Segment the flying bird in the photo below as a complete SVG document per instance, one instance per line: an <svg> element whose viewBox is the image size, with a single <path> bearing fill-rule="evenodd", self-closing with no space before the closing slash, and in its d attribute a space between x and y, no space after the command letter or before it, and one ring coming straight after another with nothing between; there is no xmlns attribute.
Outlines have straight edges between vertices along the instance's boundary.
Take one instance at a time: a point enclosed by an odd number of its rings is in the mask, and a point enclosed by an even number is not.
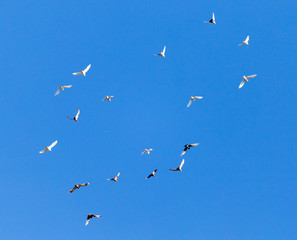
<svg viewBox="0 0 297 240"><path fill-rule="evenodd" d="M156 174L157 170L156 168L146 179L148 179L152 177L155 177L155 172Z"/></svg>
<svg viewBox="0 0 297 240"><path fill-rule="evenodd" d="M51 144L51 145L44 148L45 149L39 152L39 153L43 153L47 151L51 151L53 147L57 144L58 141L56 139L56 141Z"/></svg>
<svg viewBox="0 0 297 240"><path fill-rule="evenodd" d="M71 85L68 85L64 86L59 86L59 88L54 95L55 96L57 96L60 92L61 91L67 88L71 88L73 86Z"/></svg>
<svg viewBox="0 0 297 240"><path fill-rule="evenodd" d="M237 46L248 45L249 40L249 36L247 36L245 40L240 44Z"/></svg>
<svg viewBox="0 0 297 240"><path fill-rule="evenodd" d="M192 144L186 144L184 147L184 149L180 156L183 156L186 152L188 150L192 147L198 146L199 144L200 143L196 143Z"/></svg>
<svg viewBox="0 0 297 240"><path fill-rule="evenodd" d="M249 78L250 79L253 78L257 76L256 74L248 76L243 76L243 79L239 86L239 89L242 88L246 81L247 83Z"/></svg>
<svg viewBox="0 0 297 240"><path fill-rule="evenodd" d="M90 64L86 67L87 68L79 72L71 73L74 75L82 75L86 76L86 74L89 70L91 66L91 64Z"/></svg>
<svg viewBox="0 0 297 240"><path fill-rule="evenodd" d="M78 111L75 117L71 118L72 117L66 116L66 117L77 122L78 120L78 118L80 114L80 110L78 108Z"/></svg>
<svg viewBox="0 0 297 240"><path fill-rule="evenodd" d="M120 176L120 172L119 172L116 177L115 177L111 179L106 179L109 180L113 181L118 182L118 177Z"/></svg>
<svg viewBox="0 0 297 240"><path fill-rule="evenodd" d="M92 220L93 217L100 218L101 216L102 215L98 215L88 214L89 215L85 215L87 216L87 220L86 221L85 226L89 224L91 218Z"/></svg>
<svg viewBox="0 0 297 240"><path fill-rule="evenodd" d="M101 101L106 101L107 100L111 102L111 99L115 96L107 96Z"/></svg>
<svg viewBox="0 0 297 240"><path fill-rule="evenodd" d="M204 97L200 96L193 96L195 97L191 96L190 100L187 106L187 108L188 106L189 108L193 101L195 101L197 99L201 99Z"/></svg>
<svg viewBox="0 0 297 240"><path fill-rule="evenodd" d="M184 159L183 159L180 165L180 166L175 169L168 169L171 171L182 171L182 168L184 164Z"/></svg>
<svg viewBox="0 0 297 240"><path fill-rule="evenodd" d="M150 152L154 149L146 149L142 152L142 156L144 154L150 154Z"/></svg>
<svg viewBox="0 0 297 240"><path fill-rule="evenodd" d="M166 45L165 47L164 45L163 51L158 54L153 54L156 56L161 56L165 58Z"/></svg>
<svg viewBox="0 0 297 240"><path fill-rule="evenodd" d="M213 12L211 20L207 21L204 21L204 23L209 23L216 24L215 20L215 16Z"/></svg>
<svg viewBox="0 0 297 240"><path fill-rule="evenodd" d="M85 183L83 184L78 184L74 185L74 187L68 192L70 193L74 192L76 189L80 189L80 187L83 187L89 185L89 183Z"/></svg>

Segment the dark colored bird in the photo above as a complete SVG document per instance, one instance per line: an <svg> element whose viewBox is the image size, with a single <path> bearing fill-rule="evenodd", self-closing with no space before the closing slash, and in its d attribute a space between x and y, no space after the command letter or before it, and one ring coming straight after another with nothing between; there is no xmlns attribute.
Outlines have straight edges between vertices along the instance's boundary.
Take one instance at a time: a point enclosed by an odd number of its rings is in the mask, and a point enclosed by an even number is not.
<svg viewBox="0 0 297 240"><path fill-rule="evenodd" d="M120 176L120 172L119 172L116 177L115 177L111 179L106 179L108 180L118 182L118 177Z"/></svg>
<svg viewBox="0 0 297 240"><path fill-rule="evenodd" d="M83 184L78 184L74 185L74 187L68 192L71 193L75 191L75 190L81 188L79 187L83 187L89 185L89 183L85 183Z"/></svg>
<svg viewBox="0 0 297 240"><path fill-rule="evenodd" d="M192 147L194 147L200 144L198 143L194 143L196 144L186 144L184 147L184 149L180 156L183 156L186 152L188 150Z"/></svg>
<svg viewBox="0 0 297 240"><path fill-rule="evenodd" d="M97 215L89 214L87 215L87 219L85 225L85 226L88 225L88 224L91 218L92 219L93 217L100 218L101 216L102 215Z"/></svg>
<svg viewBox="0 0 297 240"><path fill-rule="evenodd" d="M75 117L72 118L67 116L66 117L77 122L78 120L78 118L80 114L80 110L79 109Z"/></svg>
<svg viewBox="0 0 297 240"><path fill-rule="evenodd" d="M151 177L155 177L155 173L156 173L158 169L156 169L145 179L149 179Z"/></svg>
<svg viewBox="0 0 297 240"><path fill-rule="evenodd" d="M168 169L171 171L182 171L182 168L184 164L184 159L183 159L179 167L175 169Z"/></svg>

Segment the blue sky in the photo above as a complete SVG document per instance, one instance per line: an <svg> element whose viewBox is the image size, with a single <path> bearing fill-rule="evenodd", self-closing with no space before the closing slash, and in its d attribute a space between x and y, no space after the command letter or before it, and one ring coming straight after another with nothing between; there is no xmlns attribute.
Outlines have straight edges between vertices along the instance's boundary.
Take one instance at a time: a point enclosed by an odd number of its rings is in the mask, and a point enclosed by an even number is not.
<svg viewBox="0 0 297 240"><path fill-rule="evenodd" d="M296 155L296 74L296 1L186 1L153 0L147 1L56 1L44 2L16 0L2 3L0 11L2 84L0 97L1 125L1 138L0 177L1 181L0 232L1 239L47 240L82 239L145 239L229 240L296 239L297 166ZM184 144L199 142L200 146L192 149L186 154L183 172L171 172L167 169L177 167L182 159L180 155ZM53 151L42 154L37 153L57 138L59 142ZM67 193L75 183L91 182L89 186L69 194ZM85 215L91 213L103 215L101 219L95 219L85 228ZM74 76L70 73L84 69L90 62L92 66L86 77ZM237 88L243 76L257 73L241 90ZM65 115L75 115L77 109L82 109L78 123L68 120ZM203 99L185 108L191 95L202 95ZM53 96L59 85L74 85L56 97ZM203 24L215 11L217 25ZM152 55L161 51L166 44L167 48L165 59ZM155 167L159 169L154 179L144 179ZM250 46L236 46L250 34ZM154 148L152 155L140 155L144 148ZM121 172L118 183L105 181ZM115 95L113 102L100 102L107 95Z"/></svg>

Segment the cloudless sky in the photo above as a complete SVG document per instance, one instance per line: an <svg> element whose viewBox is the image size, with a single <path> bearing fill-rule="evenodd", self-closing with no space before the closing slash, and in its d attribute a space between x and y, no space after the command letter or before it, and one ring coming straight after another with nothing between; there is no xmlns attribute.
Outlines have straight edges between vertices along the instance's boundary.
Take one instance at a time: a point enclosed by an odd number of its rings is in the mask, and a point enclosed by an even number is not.
<svg viewBox="0 0 297 240"><path fill-rule="evenodd" d="M55 0L49 1L3 1L0 10L1 45L0 50L1 73L0 108L1 116L0 177L1 183L0 238L7 240L77 240L81 239L136 240L160 239L181 240L263 240L296 240L297 208L296 107L297 70L296 66L297 2L292 0L226 1L161 0L139 1L87 0L73 1ZM186 153L183 172L170 172L168 168L176 168L182 160L180 154L185 143L201 143ZM92 67L85 77L71 75L91 63ZM241 90L237 88L243 76L257 74L256 78L249 80ZM102 219L92 219L88 226L84 226L87 213L102 214ZM91 182L89 186L68 194L75 183ZM58 143L51 152L38 153L56 139ZM194 102L190 108L186 107L190 97L196 95L205 97ZM75 115L78 109L82 111L78 123L64 117ZM59 85L74 85L54 97ZM210 18L213 11L216 15L216 25L202 23ZM237 46L250 34L250 46ZM161 52L166 44L166 59L152 55ZM114 176L121 171L118 183L105 180ZM159 168L155 178L145 179L155 168ZM106 95L115 96L112 102L101 102ZM151 155L140 155L145 148L153 148Z"/></svg>

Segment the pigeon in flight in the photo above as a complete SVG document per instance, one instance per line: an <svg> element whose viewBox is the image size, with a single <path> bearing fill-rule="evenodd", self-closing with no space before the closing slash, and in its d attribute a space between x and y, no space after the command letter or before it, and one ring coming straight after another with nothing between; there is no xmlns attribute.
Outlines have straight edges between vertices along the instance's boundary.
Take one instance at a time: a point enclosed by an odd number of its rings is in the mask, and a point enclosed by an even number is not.
<svg viewBox="0 0 297 240"><path fill-rule="evenodd" d="M66 117L77 122L78 120L78 118L80 114L80 110L78 108L78 111L75 117L71 118L72 117L66 116Z"/></svg>
<svg viewBox="0 0 297 240"><path fill-rule="evenodd" d="M56 139L56 141L51 144L51 145L44 148L45 149L39 152L39 153L43 153L47 151L51 151L53 147L57 144L58 141Z"/></svg>
<svg viewBox="0 0 297 240"><path fill-rule="evenodd" d="M71 88L73 86L71 85L68 85L64 86L59 86L59 88L54 95L55 96L57 96L60 92L61 91L67 88Z"/></svg>
<svg viewBox="0 0 297 240"><path fill-rule="evenodd" d="M85 183L83 184L78 184L74 185L74 187L68 192L70 193L74 192L76 189L80 189L80 187L83 187L89 185L89 183Z"/></svg>
<svg viewBox="0 0 297 240"><path fill-rule="evenodd" d="M85 225L85 226L89 224L91 218L92 219L93 217L100 218L101 216L102 215L97 215L89 214L87 215L87 219Z"/></svg>
<svg viewBox="0 0 297 240"><path fill-rule="evenodd" d="M200 96L193 96L195 97L191 96L190 100L187 106L187 108L188 106L189 108L193 101L195 101L197 99L201 99L204 97Z"/></svg>
<svg viewBox="0 0 297 240"><path fill-rule="evenodd" d="M182 171L182 168L184 164L184 159L183 159L179 167L175 169L168 169L171 171Z"/></svg>
<svg viewBox="0 0 297 240"><path fill-rule="evenodd" d="M183 156L186 152L188 150L192 147L198 146L199 144L200 143L196 143L192 144L186 144L184 147L184 149L180 156Z"/></svg>
<svg viewBox="0 0 297 240"><path fill-rule="evenodd" d="M157 170L156 168L146 179L148 179L152 177L155 177L155 172L156 174Z"/></svg>
<svg viewBox="0 0 297 240"><path fill-rule="evenodd" d="M243 76L243 79L239 86L239 89L242 88L246 81L247 83L249 78L250 79L253 78L257 76L256 74L248 76Z"/></svg>
<svg viewBox="0 0 297 240"><path fill-rule="evenodd" d="M209 23L216 24L215 20L215 16L213 12L212 17L212 19L208 21L204 21L204 23Z"/></svg>
<svg viewBox="0 0 297 240"><path fill-rule="evenodd" d="M249 36L247 36L245 40L240 44L237 46L248 45L249 40Z"/></svg>
<svg viewBox="0 0 297 240"><path fill-rule="evenodd" d="M107 96L101 101L106 101L107 100L111 102L111 99L115 96Z"/></svg>
<svg viewBox="0 0 297 240"><path fill-rule="evenodd" d="M108 180L118 182L118 177L120 176L120 172L119 172L116 177L115 177L111 179L106 179Z"/></svg>
<svg viewBox="0 0 297 240"><path fill-rule="evenodd" d="M79 72L71 73L74 75L82 75L86 76L86 74L89 70L91 66L91 64L90 64L86 67L87 68Z"/></svg>
<svg viewBox="0 0 297 240"><path fill-rule="evenodd" d="M161 56L165 58L165 55L166 47L165 45L162 52L158 54L153 54L156 56Z"/></svg>
<svg viewBox="0 0 297 240"><path fill-rule="evenodd" d="M144 154L150 154L150 152L154 149L146 149L142 152L142 156Z"/></svg>

